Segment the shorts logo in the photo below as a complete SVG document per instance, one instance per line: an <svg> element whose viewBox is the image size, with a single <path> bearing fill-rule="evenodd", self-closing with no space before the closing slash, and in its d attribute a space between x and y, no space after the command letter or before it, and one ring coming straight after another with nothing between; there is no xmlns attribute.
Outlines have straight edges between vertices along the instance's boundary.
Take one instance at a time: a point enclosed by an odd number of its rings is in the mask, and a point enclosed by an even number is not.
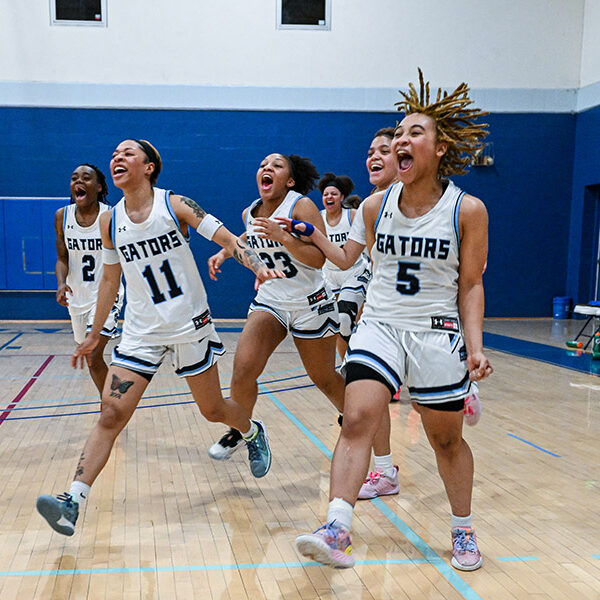
<svg viewBox="0 0 600 600"><path fill-rule="evenodd" d="M439 316L431 316L431 328L438 330L459 332L460 328L459 327L458 318Z"/></svg>
<svg viewBox="0 0 600 600"><path fill-rule="evenodd" d="M459 357L461 362L463 362L467 360L467 354L466 347L463 345L459 350Z"/></svg>
<svg viewBox="0 0 600 600"><path fill-rule="evenodd" d="M193 318L193 322L196 330L200 329L212 321L209 310L207 310L200 315Z"/></svg>
<svg viewBox="0 0 600 600"><path fill-rule="evenodd" d="M324 287L320 289L307 297L309 307L319 302L328 298L327 292Z"/></svg>
<svg viewBox="0 0 600 600"><path fill-rule="evenodd" d="M363 271L363 273L356 279L359 281L368 284L371 278L371 273L368 268Z"/></svg>
<svg viewBox="0 0 600 600"><path fill-rule="evenodd" d="M329 312L333 312L335 310L335 306L334 303L331 303L318 307L318 315L321 315Z"/></svg>

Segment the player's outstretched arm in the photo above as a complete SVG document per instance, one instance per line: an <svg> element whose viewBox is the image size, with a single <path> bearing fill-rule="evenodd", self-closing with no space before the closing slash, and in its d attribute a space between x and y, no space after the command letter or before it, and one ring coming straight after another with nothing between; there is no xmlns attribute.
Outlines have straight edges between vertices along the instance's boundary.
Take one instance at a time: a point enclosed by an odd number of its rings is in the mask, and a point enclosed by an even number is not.
<svg viewBox="0 0 600 600"><path fill-rule="evenodd" d="M99 285L94 320L91 330L83 341L76 349L72 357L72 365L75 369L79 365L83 369L85 361L91 362L91 353L98 343L101 331L115 302L119 290L122 270L117 254L110 238L109 231L111 216L111 211L107 211L100 216L100 226L103 248L103 275Z"/></svg>
<svg viewBox="0 0 600 600"><path fill-rule="evenodd" d="M252 220L259 236L281 243L291 255L306 265L315 268L321 268L326 260L323 252L315 245L309 242L308 238L301 239L284 230L276 221L268 218L258 217ZM315 228L324 233L325 227L320 212L312 201L306 197L302 197L297 202L293 210L292 217L314 224Z"/></svg>

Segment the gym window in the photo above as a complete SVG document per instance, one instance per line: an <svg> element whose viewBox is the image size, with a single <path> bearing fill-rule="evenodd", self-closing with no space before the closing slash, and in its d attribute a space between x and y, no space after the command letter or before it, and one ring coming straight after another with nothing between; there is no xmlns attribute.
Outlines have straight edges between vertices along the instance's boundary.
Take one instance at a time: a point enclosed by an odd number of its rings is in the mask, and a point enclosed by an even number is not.
<svg viewBox="0 0 600 600"><path fill-rule="evenodd" d="M107 7L107 0L50 0L50 19L51 25L67 25L84 26L107 27L106 15Z"/></svg>
<svg viewBox="0 0 600 600"><path fill-rule="evenodd" d="M277 29L298 29L331 30L331 0L277 0Z"/></svg>

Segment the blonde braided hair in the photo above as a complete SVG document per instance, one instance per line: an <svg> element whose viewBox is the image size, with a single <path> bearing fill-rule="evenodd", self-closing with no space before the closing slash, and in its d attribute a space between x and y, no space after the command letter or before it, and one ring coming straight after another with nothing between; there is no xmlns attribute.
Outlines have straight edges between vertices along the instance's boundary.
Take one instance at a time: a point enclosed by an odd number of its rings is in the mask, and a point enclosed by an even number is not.
<svg viewBox="0 0 600 600"><path fill-rule="evenodd" d="M490 114L478 108L468 108L473 102L468 95L470 89L464 81L451 94L439 88L434 102L430 102L430 83L424 81L422 70L418 68L420 89L418 94L414 84L409 82L409 89L407 93L400 90L403 100L394 104L407 115L414 113L421 113L435 119L438 141L446 143L448 147L446 152L441 159L438 168L438 176L443 177L465 174L474 157L481 151L484 145L482 141L488 134L488 123L475 123L474 119Z"/></svg>

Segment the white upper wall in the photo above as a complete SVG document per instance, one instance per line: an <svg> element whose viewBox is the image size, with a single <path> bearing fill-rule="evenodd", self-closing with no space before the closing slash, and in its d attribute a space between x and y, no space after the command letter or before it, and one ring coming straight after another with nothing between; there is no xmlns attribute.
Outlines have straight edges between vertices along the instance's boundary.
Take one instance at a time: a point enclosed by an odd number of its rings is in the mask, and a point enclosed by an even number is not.
<svg viewBox="0 0 600 600"><path fill-rule="evenodd" d="M452 87L465 79L487 102L488 107L496 110L515 101L517 89L531 109L571 110L583 69L589 79L599 79L599 27L586 26L586 69L581 66L584 7L597 20L600 0L332 0L332 31L292 31L275 29L276 0L108 0L108 28L49 26L49 0L36 0L37 11L30 1L0 0L0 104L202 106L202 99L208 94L209 106L226 107L236 88L254 88L246 108L286 108L291 99L278 99L275 89L299 90L298 108L359 109L362 105L389 105L389 94L415 80L418 65L435 86ZM194 97L194 86L234 90L230 94L199 93ZM323 88L316 106L307 88ZM87 84L113 86L100 92ZM491 108L490 94L501 104ZM243 98L232 107L245 107Z"/></svg>
<svg viewBox="0 0 600 600"><path fill-rule="evenodd" d="M585 5L583 35L582 50L580 86L583 87L600 81L600 0L586 0Z"/></svg>

